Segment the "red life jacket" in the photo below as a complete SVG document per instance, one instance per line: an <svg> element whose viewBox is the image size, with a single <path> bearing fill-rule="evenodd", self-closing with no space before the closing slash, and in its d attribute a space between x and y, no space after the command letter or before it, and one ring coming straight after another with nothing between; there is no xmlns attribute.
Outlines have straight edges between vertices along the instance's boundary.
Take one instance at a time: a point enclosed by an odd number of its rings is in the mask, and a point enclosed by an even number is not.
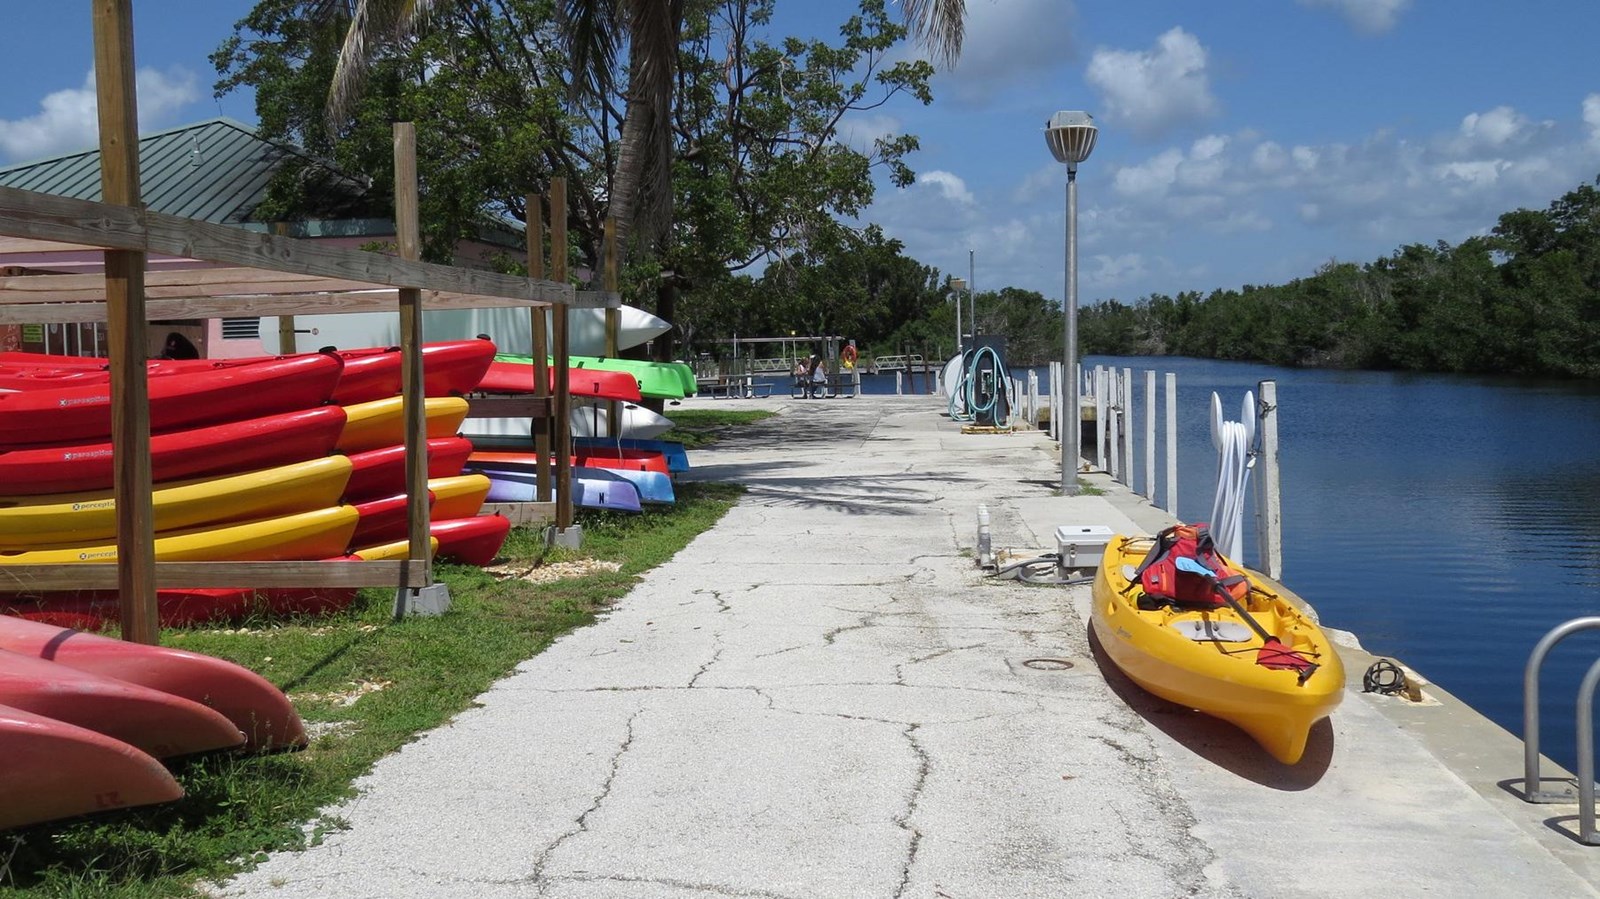
<svg viewBox="0 0 1600 899"><path fill-rule="evenodd" d="M1192 559L1213 572L1217 583L1236 599L1244 599L1248 594L1248 583L1241 573L1231 568L1217 551L1206 524L1172 526L1157 534L1155 544L1136 570L1133 578L1152 599L1169 601L1185 605L1218 606L1225 602L1214 590L1212 580L1201 575L1179 569L1175 562L1180 558Z"/></svg>

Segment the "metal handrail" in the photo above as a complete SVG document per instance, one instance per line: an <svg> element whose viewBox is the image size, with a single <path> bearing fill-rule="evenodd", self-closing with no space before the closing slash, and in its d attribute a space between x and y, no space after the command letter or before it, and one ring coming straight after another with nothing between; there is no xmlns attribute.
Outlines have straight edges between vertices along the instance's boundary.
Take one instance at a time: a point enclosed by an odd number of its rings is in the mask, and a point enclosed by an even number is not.
<svg viewBox="0 0 1600 899"><path fill-rule="evenodd" d="M1557 792L1538 789L1542 782L1540 774L1538 679L1539 670L1546 656L1554 645L1574 633L1584 630L1600 628L1600 616L1590 616L1570 620L1554 628L1539 641L1532 651L1525 669L1523 682L1525 755L1524 762L1524 799L1531 803L1551 803L1571 801L1573 794L1570 788ZM1587 758L1591 770L1588 778L1580 774L1580 780L1588 780L1591 824L1593 815L1592 752L1592 732L1585 728L1579 735L1580 767ZM1595 688L1586 678L1585 682L1591 699ZM1580 698L1581 708L1586 709L1590 706ZM1596 677L1595 669L1591 668L1590 675Z"/></svg>
<svg viewBox="0 0 1600 899"><path fill-rule="evenodd" d="M1576 714L1577 730L1580 841L1590 845L1600 845L1600 834L1596 834L1595 819L1595 800L1593 734L1593 701L1596 688L1600 683L1600 659L1589 668L1582 682L1578 693Z"/></svg>

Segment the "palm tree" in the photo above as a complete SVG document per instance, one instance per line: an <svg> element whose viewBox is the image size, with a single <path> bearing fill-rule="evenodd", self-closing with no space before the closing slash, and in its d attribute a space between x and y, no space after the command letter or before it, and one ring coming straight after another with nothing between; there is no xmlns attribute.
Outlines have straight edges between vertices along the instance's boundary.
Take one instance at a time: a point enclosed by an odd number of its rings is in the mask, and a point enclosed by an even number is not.
<svg viewBox="0 0 1600 899"><path fill-rule="evenodd" d="M569 51L573 86L593 98L609 96L618 48L627 44L629 80L616 167L611 181L609 215L616 220L621 245L653 250L670 227L672 146L671 117L679 39L684 19L684 0L562 0L562 29ZM433 13L442 11L460 0L328 0L317 7L318 14L348 16L350 21L330 89L326 111L333 131L350 116L378 47L416 35ZM950 66L958 58L964 33L965 0L903 0L904 13L914 36L939 61Z"/></svg>

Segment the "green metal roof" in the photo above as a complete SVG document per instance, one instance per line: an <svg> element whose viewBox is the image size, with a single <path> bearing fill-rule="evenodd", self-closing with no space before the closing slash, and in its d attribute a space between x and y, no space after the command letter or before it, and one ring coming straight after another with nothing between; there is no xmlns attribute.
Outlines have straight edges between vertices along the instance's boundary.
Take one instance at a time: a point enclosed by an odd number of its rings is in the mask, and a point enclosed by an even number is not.
<svg viewBox="0 0 1600 899"><path fill-rule="evenodd" d="M327 208L314 211L310 218L367 218L381 216L386 210L373 210L366 182L340 172L295 147L259 138L251 128L224 117L146 135L140 137L140 174L142 199L154 211L220 224L254 223L253 212L265 198L268 186L279 168L291 159L311 165L328 189L314 192ZM79 199L101 200L100 153L94 150L0 168L0 185Z"/></svg>

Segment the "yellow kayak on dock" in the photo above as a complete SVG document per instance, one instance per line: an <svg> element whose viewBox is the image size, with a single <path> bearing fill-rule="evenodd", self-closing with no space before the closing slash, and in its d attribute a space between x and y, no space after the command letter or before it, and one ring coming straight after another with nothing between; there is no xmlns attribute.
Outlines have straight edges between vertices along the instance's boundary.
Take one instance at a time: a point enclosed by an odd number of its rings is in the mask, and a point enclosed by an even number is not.
<svg viewBox="0 0 1600 899"><path fill-rule="evenodd" d="M1107 547L1093 585L1092 629L1107 655L1130 679L1152 694L1237 725L1280 762L1293 765L1303 756L1310 727L1330 714L1343 698L1345 676L1339 655L1316 623L1255 575L1213 554L1211 567L1231 589L1216 586L1216 580L1193 574L1214 594L1209 599L1188 590L1159 590L1163 575L1171 582L1173 566L1140 577L1141 564L1155 556L1156 537L1116 536ZM1172 600L1172 593L1188 593L1187 599Z"/></svg>
<svg viewBox="0 0 1600 899"><path fill-rule="evenodd" d="M218 525L157 535L153 542L156 561L258 561L321 560L345 554L360 517L355 506L343 505L242 523ZM113 544L87 546L53 545L0 553L0 564L48 564L116 561L118 546Z"/></svg>
<svg viewBox="0 0 1600 899"><path fill-rule="evenodd" d="M252 472L155 485L152 491L152 527L159 537L163 532L273 517L338 505L353 468L348 456L334 455ZM115 539L117 523L114 499L111 490L77 494L15 497L0 496L0 550L26 549L54 544L87 544Z"/></svg>

